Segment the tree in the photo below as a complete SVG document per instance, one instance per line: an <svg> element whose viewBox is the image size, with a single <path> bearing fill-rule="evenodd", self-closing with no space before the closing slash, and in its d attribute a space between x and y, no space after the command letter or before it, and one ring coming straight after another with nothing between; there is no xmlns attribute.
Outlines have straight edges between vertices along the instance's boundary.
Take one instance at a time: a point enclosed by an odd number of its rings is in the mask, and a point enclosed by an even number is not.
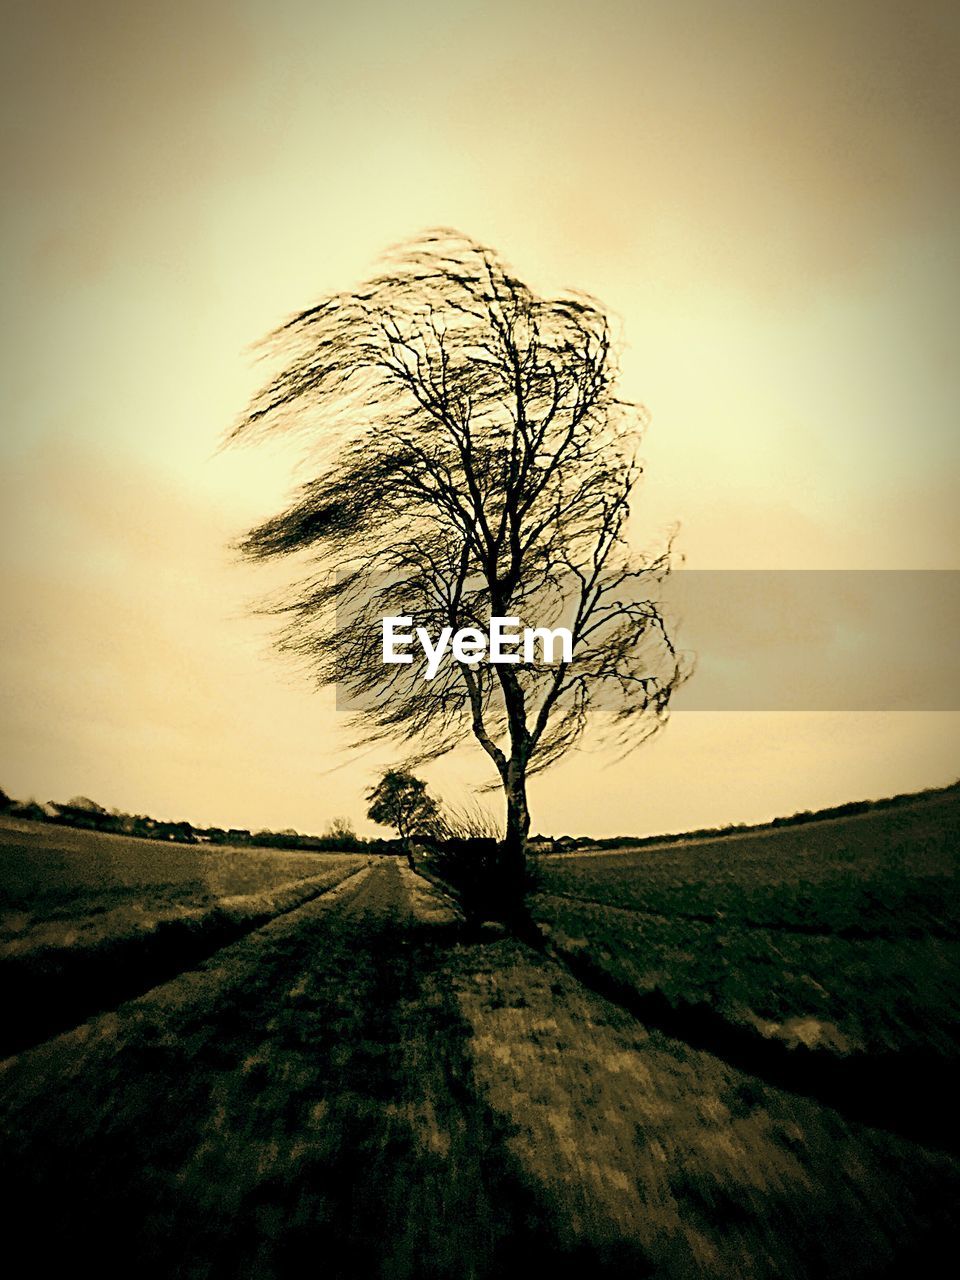
<svg viewBox="0 0 960 1280"><path fill-rule="evenodd" d="M353 851L362 847L362 841L359 840L349 819L345 817L339 816L332 819L323 832L321 838L327 847L344 851Z"/></svg>
<svg viewBox="0 0 960 1280"><path fill-rule="evenodd" d="M411 842L414 836L427 833L439 819L439 809L434 799L427 794L427 784L404 770L388 770L366 796L369 806L367 815L373 822L396 828L402 842L410 867L414 867Z"/></svg>
<svg viewBox="0 0 960 1280"><path fill-rule="evenodd" d="M334 817L324 831L323 836L332 840L356 840L356 835L353 826L349 819L345 817Z"/></svg>
<svg viewBox="0 0 960 1280"><path fill-rule="evenodd" d="M499 873L505 910L520 910L524 895L529 777L558 760L584 731L591 710L602 734L630 750L664 723L671 694L686 674L654 597L671 564L670 547L650 557L633 552L626 535L630 498L642 470L636 455L645 413L617 395L618 360L609 322L599 303L584 294L542 299L511 273L493 250L443 229L396 247L385 256L382 271L354 292L331 294L272 333L269 348L280 364L237 425L230 439L253 441L276 432L297 432L309 441L315 471L286 509L248 532L238 546L253 561L290 556L307 561L296 584L266 607L282 619L279 649L306 664L319 685L336 684L356 713L357 744L389 736L411 744L410 769L452 749L471 731L490 758L505 796L506 822ZM433 635L442 625L486 627L491 617L518 618L539 627L565 620L572 634L573 661L505 663L450 661L429 681L417 664L384 666L380 623L385 615L409 616Z"/></svg>
<svg viewBox="0 0 960 1280"><path fill-rule="evenodd" d="M87 812L92 814L107 815L107 809L91 799L83 796L76 796L70 799L66 807Z"/></svg>

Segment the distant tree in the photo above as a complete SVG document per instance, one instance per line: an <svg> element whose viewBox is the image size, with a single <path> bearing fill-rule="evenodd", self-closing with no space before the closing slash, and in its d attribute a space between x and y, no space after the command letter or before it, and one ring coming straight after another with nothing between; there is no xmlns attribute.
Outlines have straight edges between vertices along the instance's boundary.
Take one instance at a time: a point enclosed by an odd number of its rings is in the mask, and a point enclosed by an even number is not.
<svg viewBox="0 0 960 1280"><path fill-rule="evenodd" d="M427 792L427 784L404 770L387 770L377 784L366 793L369 806L367 816L378 824L395 828L400 836L409 865L413 868L412 840L416 835L429 833L438 821L439 811L437 803Z"/></svg>
<svg viewBox="0 0 960 1280"><path fill-rule="evenodd" d="M36 821L46 821L49 816L45 807L34 799L31 798L23 802L15 802L10 811L15 817Z"/></svg>
<svg viewBox="0 0 960 1280"><path fill-rule="evenodd" d="M320 838L324 845L328 848L345 852L357 851L364 847L365 842L358 837L349 819L342 817L336 817L330 821Z"/></svg>
<svg viewBox="0 0 960 1280"><path fill-rule="evenodd" d="M91 799L83 796L75 796L67 802L66 808L83 811L93 814L107 815L107 809Z"/></svg>
<svg viewBox="0 0 960 1280"><path fill-rule="evenodd" d="M0 813L6 813L12 808L15 802L1 787L0 789Z"/></svg>
<svg viewBox="0 0 960 1280"><path fill-rule="evenodd" d="M342 817L336 817L331 820L323 834L324 838L340 841L345 840L352 840L356 838L355 830L349 819Z"/></svg>
<svg viewBox="0 0 960 1280"><path fill-rule="evenodd" d="M239 548L254 560L307 554L314 567L268 608L285 620L278 647L306 663L320 685L339 684L357 707L358 744L389 736L412 744L407 769L451 750L471 731L493 763L505 796L506 820L497 877L505 911L523 918L528 827L527 778L557 761L582 734L593 712L600 732L630 751L664 723L671 695L686 673L657 603L659 583L671 568L670 546L650 557L637 554L626 537L631 498L642 469L636 454L645 411L619 397L617 347L604 309L586 294L541 298L509 270L494 251L454 232L440 229L391 250L381 272L354 291L330 295L291 319L271 336L282 366L254 399L230 438L251 441L280 430L307 438L317 470L288 508L247 533ZM491 617L516 618L533 627L566 625L572 634L573 661L500 663L451 659L428 681L419 665L383 666L381 619L386 614L408 615L435 637L442 627L487 629Z"/></svg>

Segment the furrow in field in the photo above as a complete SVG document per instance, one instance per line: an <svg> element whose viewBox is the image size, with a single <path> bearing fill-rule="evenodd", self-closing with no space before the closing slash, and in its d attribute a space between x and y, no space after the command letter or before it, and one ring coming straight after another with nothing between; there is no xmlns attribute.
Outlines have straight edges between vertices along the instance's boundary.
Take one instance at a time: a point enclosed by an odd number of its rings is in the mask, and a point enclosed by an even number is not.
<svg viewBox="0 0 960 1280"><path fill-rule="evenodd" d="M662 972L651 971L643 961L633 964L629 946L611 950L609 940L571 937L564 930L546 925L547 953L589 990L613 1002L645 1026L679 1039L698 1051L706 1051L767 1084L810 1098L852 1119L949 1152L960 1153L960 1121L952 1104L958 1061L955 1045L952 1053L923 1041L885 1051L869 1051L853 1046L836 1025L810 1016L791 1016L780 1022L765 1021L747 1007L717 1005L706 988L691 987L692 997L680 996ZM661 966L670 963L666 957L658 958Z"/></svg>
<svg viewBox="0 0 960 1280"><path fill-rule="evenodd" d="M0 1057L17 1053L192 968L234 941L323 894L333 894L364 874L354 863L253 894L219 898L209 906L172 910L137 928L127 924L126 931L81 937L75 945L8 945L0 955L0 981L3 985L5 1011L0 1026Z"/></svg>
<svg viewBox="0 0 960 1280"><path fill-rule="evenodd" d="M944 923L933 922L898 927L894 924L881 928L852 924L831 928L822 923L803 923L772 918L766 919L751 917L719 908L712 912L673 910L670 914L627 903L606 901L603 896L593 897L553 888L540 896L545 899L555 898L630 916L640 916L669 923L680 920L703 924L773 933L795 934L803 937L857 941L913 940L930 937L951 941L957 940L957 927Z"/></svg>

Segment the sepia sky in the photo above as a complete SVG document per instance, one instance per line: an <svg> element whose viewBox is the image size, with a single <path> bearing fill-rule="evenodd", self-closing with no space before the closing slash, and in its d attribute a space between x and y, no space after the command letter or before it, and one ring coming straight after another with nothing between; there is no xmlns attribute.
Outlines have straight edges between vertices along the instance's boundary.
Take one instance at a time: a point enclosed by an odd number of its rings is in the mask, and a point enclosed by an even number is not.
<svg viewBox="0 0 960 1280"><path fill-rule="evenodd" d="M688 567L700 569L952 569L957 567L958 337L960 15L947 1L686 0L369 3L37 1L4 4L2 290L0 786L18 798L65 799L79 793L119 808L206 823L315 830L342 813L364 830L362 792L393 749L354 758L328 692L318 695L269 655L267 629L248 604L283 575L234 563L227 542L281 503L299 459L286 445L218 453L218 444L262 376L249 346L294 310L359 281L385 247L427 226L450 225L492 245L539 291L584 288L617 314L626 343L623 392L651 410L635 537L652 546L676 520ZM621 762L590 742L532 787L533 826L548 832L647 832L742 820L951 781L958 775L956 713L685 712L656 740ZM435 790L456 799L490 775L482 755L470 747L427 771Z"/></svg>

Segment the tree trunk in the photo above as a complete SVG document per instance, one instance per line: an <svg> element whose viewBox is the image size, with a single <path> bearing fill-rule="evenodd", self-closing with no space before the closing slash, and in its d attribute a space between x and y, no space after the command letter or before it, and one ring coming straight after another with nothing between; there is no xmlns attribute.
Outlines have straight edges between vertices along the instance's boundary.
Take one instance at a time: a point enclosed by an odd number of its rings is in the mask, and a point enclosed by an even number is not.
<svg viewBox="0 0 960 1280"><path fill-rule="evenodd" d="M412 846L412 838L410 835L401 833L402 848L409 866L411 870L416 870Z"/></svg>
<svg viewBox="0 0 960 1280"><path fill-rule="evenodd" d="M411 870L416 870L412 848L412 837L407 829L405 821L401 818L397 823L397 829L400 837L402 850Z"/></svg>
<svg viewBox="0 0 960 1280"><path fill-rule="evenodd" d="M526 765L514 758L509 763L504 783L507 810L505 836L503 844L501 862L502 887L505 911L509 918L518 920L525 916L524 902L526 893L526 845L530 822L526 791Z"/></svg>

